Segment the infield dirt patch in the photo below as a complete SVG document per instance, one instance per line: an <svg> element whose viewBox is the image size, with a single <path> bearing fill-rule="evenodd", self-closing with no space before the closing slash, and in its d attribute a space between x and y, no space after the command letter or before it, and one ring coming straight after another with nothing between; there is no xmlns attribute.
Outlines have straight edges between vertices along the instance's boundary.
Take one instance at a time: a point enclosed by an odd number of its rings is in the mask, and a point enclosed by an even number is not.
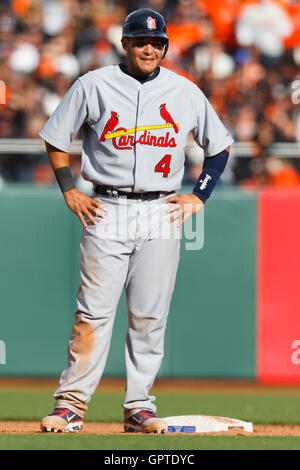
<svg viewBox="0 0 300 470"><path fill-rule="evenodd" d="M244 436L300 436L300 425L253 425L253 433L246 432L239 429L233 429L225 432L191 433L190 435L225 436L239 435ZM13 434L32 434L41 433L39 422L21 421L4 421L0 423L0 433ZM128 433L125 434L123 424L119 423L85 423L84 427L84 431L79 432L76 434L117 435L128 435ZM165 433L168 435L176 435L176 433ZM135 433L136 435L140 433Z"/></svg>

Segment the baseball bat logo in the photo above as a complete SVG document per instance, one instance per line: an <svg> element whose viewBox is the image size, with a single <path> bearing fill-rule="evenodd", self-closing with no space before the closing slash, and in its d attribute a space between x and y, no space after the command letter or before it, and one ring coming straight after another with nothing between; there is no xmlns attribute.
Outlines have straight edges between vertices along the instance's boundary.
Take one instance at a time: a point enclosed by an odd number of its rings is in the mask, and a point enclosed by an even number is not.
<svg viewBox="0 0 300 470"><path fill-rule="evenodd" d="M116 111L111 111L111 116L105 125L99 140L100 142L104 142L111 139L113 146L117 149L132 149L135 144L146 145L157 147L176 147L177 145L174 137L170 137L170 128L174 130L177 135L178 133L179 124L175 123L171 115L166 108L166 103L160 105L159 109L161 118L165 121L165 124L152 125L148 126L140 126L129 129L122 127L115 129L119 122L119 116ZM160 135L161 136L154 135L150 132L158 129L167 129L168 131L164 136ZM140 131L144 134L139 135Z"/></svg>

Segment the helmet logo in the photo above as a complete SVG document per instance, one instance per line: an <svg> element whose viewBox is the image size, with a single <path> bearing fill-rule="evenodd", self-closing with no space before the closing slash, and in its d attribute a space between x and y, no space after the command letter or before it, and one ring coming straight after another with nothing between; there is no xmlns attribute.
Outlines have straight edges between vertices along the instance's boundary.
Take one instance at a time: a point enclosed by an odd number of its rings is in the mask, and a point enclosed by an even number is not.
<svg viewBox="0 0 300 470"><path fill-rule="evenodd" d="M153 17L148 17L147 20L147 26L149 30L156 29L156 23L155 19L151 18Z"/></svg>

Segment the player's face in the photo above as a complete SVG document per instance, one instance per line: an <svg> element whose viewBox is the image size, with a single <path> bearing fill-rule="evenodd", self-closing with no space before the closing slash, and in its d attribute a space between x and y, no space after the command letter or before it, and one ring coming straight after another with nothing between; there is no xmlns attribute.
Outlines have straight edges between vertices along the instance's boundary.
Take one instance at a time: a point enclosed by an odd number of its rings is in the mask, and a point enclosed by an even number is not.
<svg viewBox="0 0 300 470"><path fill-rule="evenodd" d="M160 38L150 37L152 38L123 38L122 43L123 47L126 52L126 62L128 71L133 74L143 77L151 76L158 65L161 62L164 49L164 41Z"/></svg>

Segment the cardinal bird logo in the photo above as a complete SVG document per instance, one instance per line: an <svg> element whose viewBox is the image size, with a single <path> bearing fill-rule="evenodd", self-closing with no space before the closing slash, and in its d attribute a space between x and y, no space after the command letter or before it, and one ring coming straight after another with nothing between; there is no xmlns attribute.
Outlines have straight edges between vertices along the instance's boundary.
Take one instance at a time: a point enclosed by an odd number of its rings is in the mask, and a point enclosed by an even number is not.
<svg viewBox="0 0 300 470"><path fill-rule="evenodd" d="M112 110L110 119L107 122L105 126L102 134L99 140L101 142L105 141L105 134L114 130L114 129L117 125L119 121L119 115L115 112L113 111Z"/></svg>
<svg viewBox="0 0 300 470"><path fill-rule="evenodd" d="M175 123L170 114L167 110L166 108L166 104L161 104L159 110L160 108L160 113L161 117L165 120L167 124L171 124L173 126L175 133L178 133L178 127Z"/></svg>

